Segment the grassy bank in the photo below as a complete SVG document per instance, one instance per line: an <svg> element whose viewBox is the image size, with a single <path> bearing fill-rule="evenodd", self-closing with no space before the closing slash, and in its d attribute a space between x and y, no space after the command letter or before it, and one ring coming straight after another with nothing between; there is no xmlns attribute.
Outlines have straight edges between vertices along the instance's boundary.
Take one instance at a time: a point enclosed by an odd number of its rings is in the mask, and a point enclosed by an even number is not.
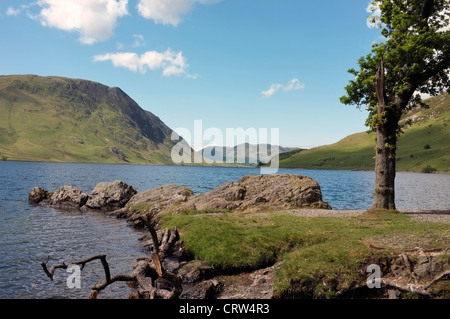
<svg viewBox="0 0 450 319"><path fill-rule="evenodd" d="M450 235L448 224L426 223L412 220L409 216L396 212L368 212L356 217L316 217L312 218L297 216L287 212L251 214L224 213L216 214L192 214L170 215L165 217L163 227L177 226L187 249L194 257L220 269L234 270L253 269L277 263L274 286L274 295L280 297L298 296L321 297L332 297L336 291L344 290L356 282L361 282L367 274L361 272L361 266L380 259L395 256L404 250L417 247L428 248L443 248L448 247ZM327 289L327 285L335 286L334 292Z"/></svg>

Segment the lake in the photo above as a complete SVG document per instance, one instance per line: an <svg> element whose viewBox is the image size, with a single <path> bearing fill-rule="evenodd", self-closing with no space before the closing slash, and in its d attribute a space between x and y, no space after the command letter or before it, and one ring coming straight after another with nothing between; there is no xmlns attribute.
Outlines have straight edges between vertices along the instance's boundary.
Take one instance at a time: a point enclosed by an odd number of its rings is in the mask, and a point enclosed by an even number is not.
<svg viewBox="0 0 450 319"><path fill-rule="evenodd" d="M43 273L40 263L50 257L49 266L105 252L113 274L131 271L137 257L147 255L140 245L139 239L147 233L133 229L123 220L97 213L69 212L43 206L36 206L28 204L28 193L36 185L53 192L62 185L72 185L80 188L88 194L98 182L121 180L131 185L139 192L167 184L187 185L196 193L208 191L228 181L236 181L242 176L260 174L259 168L230 167L164 166L65 163L0 162L0 298L87 298L91 285L105 277L100 261L89 263L82 272L81 288L68 288L66 282L70 273L57 268L53 282ZM362 171L337 171L290 169L280 169L278 173L306 175L318 181L323 193L323 200L329 203L335 210L366 209L371 207L375 173ZM396 181L396 203L398 209L450 209L450 174L426 174L399 172ZM125 298L131 290L123 283L115 283L100 294L98 298Z"/></svg>

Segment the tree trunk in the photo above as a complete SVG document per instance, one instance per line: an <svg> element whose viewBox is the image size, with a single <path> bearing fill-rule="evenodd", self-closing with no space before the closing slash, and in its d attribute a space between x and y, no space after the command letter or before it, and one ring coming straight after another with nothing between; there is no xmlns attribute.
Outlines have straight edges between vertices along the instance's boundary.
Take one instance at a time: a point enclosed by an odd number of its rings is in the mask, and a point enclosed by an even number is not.
<svg viewBox="0 0 450 319"><path fill-rule="evenodd" d="M396 169L395 165L396 157L396 129L398 126L398 119L393 116L390 111L386 109L386 100L384 88L384 64L381 60L376 78L375 85L378 103L377 115L376 152L375 175L375 179L374 200L371 209L395 209L395 182Z"/></svg>
<svg viewBox="0 0 450 319"><path fill-rule="evenodd" d="M372 209L382 208L391 210L396 209L395 204L395 191L396 161L396 131L391 129L392 126L387 123L379 126L377 129L376 155L375 172L375 182L374 199Z"/></svg>

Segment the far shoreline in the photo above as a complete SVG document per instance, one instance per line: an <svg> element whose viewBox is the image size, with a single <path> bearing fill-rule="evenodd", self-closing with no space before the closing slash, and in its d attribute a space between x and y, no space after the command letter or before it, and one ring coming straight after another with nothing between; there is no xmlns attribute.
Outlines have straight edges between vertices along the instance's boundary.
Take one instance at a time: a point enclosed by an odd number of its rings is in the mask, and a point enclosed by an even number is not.
<svg viewBox="0 0 450 319"><path fill-rule="evenodd" d="M130 166L134 165L139 166L163 166L186 167L197 167L226 168L234 168L257 169L261 168L257 166L246 165L242 164L233 165L224 163L225 164L207 164L203 165L197 164L162 164L140 163L119 163L97 162L81 162L61 161L19 160L4 160L0 162L0 163L4 163L8 162L15 163L37 163L60 164L83 164L106 165L119 165ZM342 169L312 168L302 168L280 167L277 169L296 170L326 171L338 171L361 172L370 172L374 170L368 170L360 169ZM432 175L441 174L443 175L450 174L450 171L438 171L426 173L419 171L410 170L406 171L398 170L397 173L408 173L427 174Z"/></svg>

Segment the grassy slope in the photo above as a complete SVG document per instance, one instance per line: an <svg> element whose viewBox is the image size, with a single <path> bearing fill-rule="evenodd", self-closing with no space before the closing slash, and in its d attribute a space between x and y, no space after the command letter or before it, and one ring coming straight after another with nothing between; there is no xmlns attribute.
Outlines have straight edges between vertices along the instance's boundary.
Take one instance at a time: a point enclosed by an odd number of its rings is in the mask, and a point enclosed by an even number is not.
<svg viewBox="0 0 450 319"><path fill-rule="evenodd" d="M64 96L65 91L61 88L69 84L68 79L53 77L42 78L33 76L9 76L0 78L0 146L0 156L6 156L8 160L74 162L133 163L144 163L163 164L170 163L170 141L157 145L152 141L142 135L133 127L129 125L130 120L126 115L122 114L104 101L91 106L92 98L82 91L78 95ZM125 161L110 152L110 147L115 147L121 150L125 156ZM50 90L50 83L62 85Z"/></svg>
<svg viewBox="0 0 450 319"><path fill-rule="evenodd" d="M244 214L230 213L222 216L203 214L199 214L194 217L190 214L165 215L163 227L177 226L181 233L181 238L193 257L221 269L255 269L280 262L275 274L274 291L275 296L284 297L303 295L316 298L333 297L333 292L328 289L326 284L337 285L336 289L341 290L349 287L356 282L363 282L366 278L360 267L373 259L396 256L401 252L416 247L441 249L448 247L449 229L447 224L418 222L401 213L386 211L367 212L357 217L334 218L322 217L314 218L295 216L287 212L252 214ZM384 248L380 250L372 248L371 244Z"/></svg>
<svg viewBox="0 0 450 319"><path fill-rule="evenodd" d="M397 155L397 169L403 171L420 171L428 165L435 168L439 171L448 172L450 164L450 95L445 95L433 98L427 101L430 106L430 109L413 110L405 117L413 120L413 125L405 128L404 133L399 139ZM319 147L299 152L293 152L280 158L280 167L293 168L336 169L372 170L374 166L374 156L375 134L363 132L351 135L334 144ZM429 149L424 148L428 143Z"/></svg>

